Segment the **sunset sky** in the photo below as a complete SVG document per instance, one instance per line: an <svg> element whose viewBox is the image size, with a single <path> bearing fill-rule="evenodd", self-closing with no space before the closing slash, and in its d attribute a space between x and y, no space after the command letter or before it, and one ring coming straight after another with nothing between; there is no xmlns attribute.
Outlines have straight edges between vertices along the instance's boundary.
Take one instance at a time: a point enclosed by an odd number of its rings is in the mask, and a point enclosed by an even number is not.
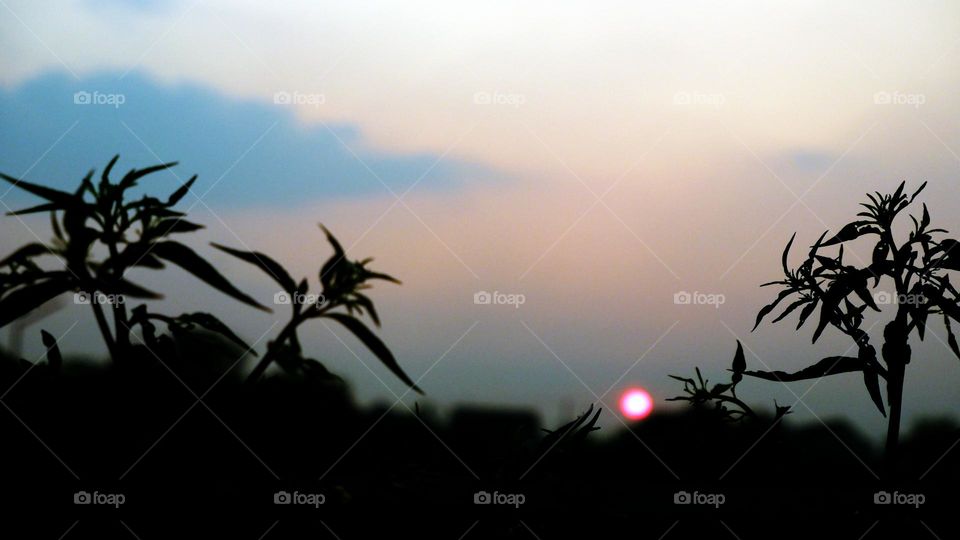
<svg viewBox="0 0 960 540"><path fill-rule="evenodd" d="M119 152L121 170L175 160L181 164L145 188L165 195L195 173L200 178L181 206L208 228L190 241L242 288L267 304L275 291L269 279L214 252L207 240L265 252L316 283L317 269L331 252L316 224L321 221L340 238L352 258L375 257L374 268L400 277L404 285L379 284L372 292L384 323L380 333L408 372L440 408L462 403L536 407L551 424L598 401L615 410L620 391L635 384L649 389L661 412L681 389L667 374L690 375L698 365L711 380L725 380L738 338L745 344L749 369L793 369L849 351L849 339L830 332L811 346L812 327L794 332L795 318L750 332L757 311L776 294L757 285L779 277L780 252L796 231L796 257L826 229L836 231L854 216L865 192L930 183L922 196L936 224L960 235L960 6L952 2L385 2L89 1L1 0L0 5L0 172L67 189ZM746 380L737 395L761 406L795 403L795 418L808 422L846 416L878 440L885 426L856 373L792 385ZM915 348L905 387L905 422L960 409L960 364L947 348L939 322ZM201 310L219 314L250 342L272 339L281 316L250 311L176 269L157 275L140 269L134 280L170 294L157 308L171 314ZM394 402L406 389L355 340L339 329L318 324L303 335L306 352L349 380L361 402ZM61 337L63 350L101 354L90 313L70 304L28 332L24 357L40 357L39 325ZM22 221L5 217L0 252L50 234L45 215ZM523 305L476 305L478 291L523 295ZM673 296L686 290L724 299L721 305L677 305ZM28 194L0 186L1 211L35 203ZM848 257L870 260L870 245L854 243ZM879 344L883 318L864 323ZM620 426L611 414L604 426Z"/></svg>

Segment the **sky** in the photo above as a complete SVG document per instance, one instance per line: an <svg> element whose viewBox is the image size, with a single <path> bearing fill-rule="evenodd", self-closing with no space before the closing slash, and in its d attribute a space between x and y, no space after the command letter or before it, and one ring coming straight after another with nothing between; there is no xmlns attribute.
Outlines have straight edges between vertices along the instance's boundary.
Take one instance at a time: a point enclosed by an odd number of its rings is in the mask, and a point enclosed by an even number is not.
<svg viewBox="0 0 960 540"><path fill-rule="evenodd" d="M0 171L65 189L119 152L121 170L174 160L181 164L144 188L167 194L195 173L200 178L183 204L206 229L191 242L212 261L228 264L206 241L266 252L312 282L330 250L316 224L322 222L338 236L354 258L375 257L374 268L396 275L404 285L378 285L372 292L384 323L380 334L437 407L466 403L534 407L551 423L598 402L613 408L622 390L635 384L650 389L660 412L681 388L667 374L690 375L696 365L712 380L724 379L738 339L744 343L749 368L791 370L848 350L849 342L832 334L811 345L811 328L795 332L789 321L750 332L756 312L775 294L757 285L779 277L779 254L793 232L800 247L851 220L866 192L930 182L922 196L935 222L952 231L960 229L957 183L960 170L960 7L950 2L523 2L239 2L227 0L66 2L2 0L0 9ZM847 418L878 441L885 426L856 374L786 385L746 380L737 394L758 405L793 404L798 422ZM906 383L905 422L933 415L954 415L960 405L960 364L946 349L944 329L935 325L925 343L916 343ZM317 325L303 335L308 352L348 379L362 403L417 400L355 341L337 328ZM170 313L201 310L219 313L250 342L270 340L280 315L254 313L175 270L159 275L144 271L137 281L169 293L156 307ZM64 350L100 355L93 323L78 306L67 305L39 325L62 337ZM0 253L49 234L45 218L4 221ZM258 271L231 263L226 274L264 303L276 291ZM476 305L474 295L484 290L524 299L521 305ZM0 203L14 209L35 202L22 192L1 188ZM715 302L678 305L674 296L685 291ZM25 356L42 354L39 340L28 334ZM866 321L871 333L879 343L883 318ZM869 246L855 244L850 257L869 258ZM604 425L621 426L613 413Z"/></svg>

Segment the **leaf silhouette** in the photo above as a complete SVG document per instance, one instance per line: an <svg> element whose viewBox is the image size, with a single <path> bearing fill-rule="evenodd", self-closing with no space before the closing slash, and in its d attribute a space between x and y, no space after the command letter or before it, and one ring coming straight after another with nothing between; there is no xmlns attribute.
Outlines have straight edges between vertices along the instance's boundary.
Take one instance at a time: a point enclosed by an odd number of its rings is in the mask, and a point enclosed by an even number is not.
<svg viewBox="0 0 960 540"><path fill-rule="evenodd" d="M39 243L31 243L23 246L7 257L0 261L0 266L5 266L14 261L22 262L23 260L37 256L52 253L49 247Z"/></svg>
<svg viewBox="0 0 960 540"><path fill-rule="evenodd" d="M863 363L858 357L838 356L825 358L812 365L793 373L789 373L781 371L747 371L743 374L757 378L774 381L790 382L818 378L828 375L849 372L862 371Z"/></svg>
<svg viewBox="0 0 960 540"><path fill-rule="evenodd" d="M335 253L334 255L338 257L343 257L345 253L342 247L335 237L332 234L323 224L319 224L319 226L325 234L328 241L334 249Z"/></svg>
<svg viewBox="0 0 960 540"><path fill-rule="evenodd" d="M74 197L72 194L28 182L0 173L0 178L23 190L47 200L60 205L61 208L71 203Z"/></svg>
<svg viewBox="0 0 960 540"><path fill-rule="evenodd" d="M406 374L399 365L391 352L381 340L374 334L359 320L351 316L338 313L329 313L324 316L340 323L353 333L370 351L374 353L383 364L400 379L411 388L421 394L425 394Z"/></svg>
<svg viewBox="0 0 960 540"><path fill-rule="evenodd" d="M939 262L939 266L946 269L955 270L960 270L960 242L953 239L944 239L939 242L939 247L943 254Z"/></svg>
<svg viewBox="0 0 960 540"><path fill-rule="evenodd" d="M160 221L155 227L161 236L177 233L187 233L196 231L204 228L204 225L194 223L178 218L168 218Z"/></svg>
<svg viewBox="0 0 960 540"><path fill-rule="evenodd" d="M763 318L773 310L786 297L795 292L793 289L787 289L778 293L778 297L771 303L761 309L757 316L753 330L756 330Z"/></svg>
<svg viewBox="0 0 960 540"><path fill-rule="evenodd" d="M882 415L886 418L886 413L881 394L877 372L872 367L864 366L863 373L864 383L872 400Z"/></svg>
<svg viewBox="0 0 960 540"><path fill-rule="evenodd" d="M57 203L45 203L40 205L19 210L7 212L6 215L10 216L14 216L30 214L61 209L64 207Z"/></svg>
<svg viewBox="0 0 960 540"><path fill-rule="evenodd" d="M204 312L195 312L180 315L177 319L178 322L189 324L196 324L210 331L220 334L239 346L247 352L257 356L257 353L251 348L225 324L212 314Z"/></svg>
<svg viewBox="0 0 960 540"><path fill-rule="evenodd" d="M793 233L784 250L781 257L783 270L785 274L789 274L790 270L788 264L788 257L790 249L796 237L796 233Z"/></svg>
<svg viewBox="0 0 960 540"><path fill-rule="evenodd" d="M818 325L812 337L812 342L815 343L829 322L834 319L836 310L839 304L841 297L828 291L827 295L825 295L822 303Z"/></svg>
<svg viewBox="0 0 960 540"><path fill-rule="evenodd" d="M0 328L5 325L61 294L73 289L72 283L65 277L60 276L28 285L9 292L0 302Z"/></svg>
<svg viewBox="0 0 960 540"><path fill-rule="evenodd" d="M131 187L136 184L137 180L147 175L176 166L179 162L170 162L153 166L142 169L134 169L128 172L121 180L118 185L121 189L125 189Z"/></svg>
<svg viewBox="0 0 960 540"><path fill-rule="evenodd" d="M97 283L105 293L128 296L134 298L139 298L159 300L163 299L163 295L157 293L124 279L114 280L115 281L105 282L101 281Z"/></svg>
<svg viewBox="0 0 960 540"><path fill-rule="evenodd" d="M733 360L732 367L733 375L732 379L735 383L740 381L746 369L746 363L742 345L737 339L737 349Z"/></svg>
<svg viewBox="0 0 960 540"><path fill-rule="evenodd" d="M944 317L944 321L948 336L948 344L951 349L956 356L960 359L960 347L958 347L958 343L956 338L952 330L950 321L949 317L945 313Z"/></svg>
<svg viewBox="0 0 960 540"><path fill-rule="evenodd" d="M286 293L294 294L297 290L297 286L295 282L286 270L277 262L268 256L260 252L244 251L231 248L215 243L211 243L212 246L242 260L258 267L276 281Z"/></svg>
<svg viewBox="0 0 960 540"><path fill-rule="evenodd" d="M46 358L49 366L54 372L59 371L63 363L62 356L58 346L56 338L50 334L45 330L41 330L42 342L47 349Z"/></svg>
<svg viewBox="0 0 960 540"><path fill-rule="evenodd" d="M178 203L189 191L191 187L197 179L197 175L194 175L178 189L170 195L167 201L167 206L171 207Z"/></svg>
<svg viewBox="0 0 960 540"><path fill-rule="evenodd" d="M778 322L786 317L799 306L812 301L808 298L801 298L788 306L781 314L771 321L771 324Z"/></svg>
<svg viewBox="0 0 960 540"><path fill-rule="evenodd" d="M209 263L188 247L173 240L153 244L152 253L182 268L213 287L230 296L244 303L261 310L268 312L273 312L236 288Z"/></svg>
<svg viewBox="0 0 960 540"><path fill-rule="evenodd" d="M814 299L814 301L809 304L802 310L798 319L798 323L796 329L799 330L806 321L810 315L816 308L819 302L819 299Z"/></svg>

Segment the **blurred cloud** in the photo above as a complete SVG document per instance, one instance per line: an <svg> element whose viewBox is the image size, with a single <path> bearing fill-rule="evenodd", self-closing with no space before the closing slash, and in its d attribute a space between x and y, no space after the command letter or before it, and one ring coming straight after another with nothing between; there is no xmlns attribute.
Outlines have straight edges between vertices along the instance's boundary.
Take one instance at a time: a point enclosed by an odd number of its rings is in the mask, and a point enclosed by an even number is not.
<svg viewBox="0 0 960 540"><path fill-rule="evenodd" d="M428 154L392 155L360 150L357 127L345 123L304 125L295 119L289 101L295 96L282 94L274 104L226 97L196 85L163 85L135 73L122 79L106 74L74 80L63 74L47 74L0 93L0 117L19 128L0 130L0 143L8 150L3 164L8 174L18 175L29 171L29 176L62 188L73 186L83 172L76 165L102 167L116 153L122 154L121 166L141 166L148 163L179 161L184 165L166 175L166 185L177 185L194 173L203 176L206 186L198 195L211 204L294 206L325 197L340 197L405 191L414 185L426 190L451 190L471 181L492 180L495 176L488 168ZM15 190L9 196L20 197L21 193Z"/></svg>

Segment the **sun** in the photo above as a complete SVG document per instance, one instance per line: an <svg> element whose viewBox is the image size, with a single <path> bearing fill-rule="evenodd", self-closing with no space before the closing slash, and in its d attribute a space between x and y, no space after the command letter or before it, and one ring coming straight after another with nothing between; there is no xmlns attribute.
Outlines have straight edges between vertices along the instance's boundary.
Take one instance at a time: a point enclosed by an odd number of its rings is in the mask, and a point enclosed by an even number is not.
<svg viewBox="0 0 960 540"><path fill-rule="evenodd" d="M619 406L622 414L626 417L632 420L641 420L650 415L653 409L653 400L649 393L641 388L629 388L622 394L619 402Z"/></svg>

